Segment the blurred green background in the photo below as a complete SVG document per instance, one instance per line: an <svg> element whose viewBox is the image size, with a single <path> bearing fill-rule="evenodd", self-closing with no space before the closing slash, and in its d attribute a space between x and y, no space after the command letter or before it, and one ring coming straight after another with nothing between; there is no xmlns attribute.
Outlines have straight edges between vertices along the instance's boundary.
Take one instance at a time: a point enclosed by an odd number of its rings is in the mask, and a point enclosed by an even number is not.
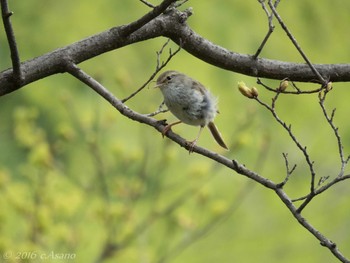
<svg viewBox="0 0 350 263"><path fill-rule="evenodd" d="M187 152L149 127L126 119L90 89L67 74L42 79L0 99L0 255L8 262L188 262L192 263L233 262L337 262L333 255L296 222L274 193L241 176L203 157ZM256 79L219 69L201 61L182 50L166 68L181 71L199 80L219 97L220 114L215 121L231 149L228 153L216 144L207 131L203 132L198 144L234 159L275 182L282 182L285 176L285 167L282 153L288 153L290 165L297 164L297 169L284 189L293 198L303 196L309 191L310 176L305 160L282 128L274 121L269 113L254 101L241 96L237 89L237 81L245 81L249 87L255 85ZM139 1L31 0L10 2L10 8L15 14L12 19L22 61L29 59L115 26L132 22L150 10ZM280 2L278 11L311 60L316 63L347 63L350 57L348 30L350 1L326 1L296 0ZM254 54L267 31L267 19L258 1L218 0L214 1L190 1L179 9L192 6L195 14L187 21L195 31L215 43L240 53ZM336 176L340 168L339 156L335 138L319 107L317 94L304 96L280 96L277 108L280 118L293 125L293 130L303 145L307 146L319 177ZM108 53L81 64L82 68L97 79L119 98L124 98L142 85L153 72L156 64L156 53L167 39L157 38ZM305 209L304 214L311 224L336 243L346 256L350 258L350 219L348 191L349 183L345 181L318 197ZM349 154L350 128L348 117L348 83L336 83L326 102L327 109L337 108L335 122L343 139L345 153ZM304 62L276 23L276 29L260 56L287 61ZM147 88L126 104L140 113L150 113L157 109L163 98L159 91ZM1 32L0 69L11 67L5 34ZM194 138L199 129L185 125L178 125L173 130L188 140ZM270 102L272 95L258 86L261 99ZM169 112L155 117L158 119L176 120ZM277 87L279 81L263 80L272 87ZM299 84L302 89L317 88L312 84Z"/></svg>

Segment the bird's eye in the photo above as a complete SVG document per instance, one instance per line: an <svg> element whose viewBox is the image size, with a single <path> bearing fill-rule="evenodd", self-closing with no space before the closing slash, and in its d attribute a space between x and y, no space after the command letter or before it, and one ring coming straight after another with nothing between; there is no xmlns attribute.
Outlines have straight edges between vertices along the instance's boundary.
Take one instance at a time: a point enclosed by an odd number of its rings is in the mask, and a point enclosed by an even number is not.
<svg viewBox="0 0 350 263"><path fill-rule="evenodd" d="M167 80L171 80L173 78L171 76L167 76L166 78Z"/></svg>

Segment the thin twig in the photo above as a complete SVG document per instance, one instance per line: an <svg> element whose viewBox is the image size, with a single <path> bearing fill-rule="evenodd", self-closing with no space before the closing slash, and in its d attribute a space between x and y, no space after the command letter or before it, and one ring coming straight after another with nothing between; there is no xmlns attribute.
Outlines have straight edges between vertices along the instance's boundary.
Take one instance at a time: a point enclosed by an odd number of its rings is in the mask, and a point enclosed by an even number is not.
<svg viewBox="0 0 350 263"><path fill-rule="evenodd" d="M302 146L296 139L291 130L291 126L287 126L284 122L280 120L275 112L275 104L277 100L279 93L273 98L271 106L267 105L268 104L261 102L257 97L256 99L259 103L266 107L272 113L275 118L288 132L293 140L301 151L303 152L310 169L311 173L311 187L310 192L308 195L294 199L293 198L292 202L300 201L304 201L297 210L298 214L305 208L316 195L320 194L331 187L333 185L343 180L350 178L350 175L348 175L343 178L346 165L347 165L350 160L350 156L345 158L343 149L343 145L339 134L338 129L334 124L335 109L332 110L331 114L328 113L324 105L325 100L326 96L329 91L326 89L322 88L323 90L319 91L319 102L323 113L327 121L331 127L334 133L337 140L339 154L341 165L340 171L337 177L333 180L327 184L322 187L319 186L324 183L330 176L321 177L316 187L315 184L315 174L313 166L313 161L312 163L307 152L307 148ZM285 180L277 186L283 186L287 181L289 177L289 172L288 163L286 157L288 157L284 154L287 170L287 176ZM294 165L291 171L294 171L295 167Z"/></svg>
<svg viewBox="0 0 350 263"><path fill-rule="evenodd" d="M140 1L149 7L154 8L155 6L147 1L145 0L138 0Z"/></svg>
<svg viewBox="0 0 350 263"><path fill-rule="evenodd" d="M15 37L12 25L10 18L13 14L13 12L9 11L9 7L7 1L8 0L1 0L2 18L7 37L8 42L11 54L12 65L13 69L13 78L15 82L19 85L21 84L23 78L21 70L21 67L19 54Z"/></svg>
<svg viewBox="0 0 350 263"><path fill-rule="evenodd" d="M175 2L178 0L164 0L162 3L157 6L156 6L148 13L139 19L131 23L124 27L121 33L121 36L125 36L129 35L142 27L161 14L170 6Z"/></svg>
<svg viewBox="0 0 350 263"><path fill-rule="evenodd" d="M273 18L274 15L269 12L266 6L265 1L266 0L258 0L259 4L260 3L268 18L268 31L259 47L253 57L255 60L259 55L264 47L269 38L273 32L275 27L272 22ZM279 2L280 1L275 1L275 3L274 5L276 9Z"/></svg>
<svg viewBox="0 0 350 263"><path fill-rule="evenodd" d="M160 105L158 109L157 110L157 111L147 114L145 115L148 117L152 117L161 113L164 113L169 111L169 109L163 109L163 107L165 104L164 100Z"/></svg>
<svg viewBox="0 0 350 263"><path fill-rule="evenodd" d="M331 177L329 176L321 176L317 185L317 187L319 187L325 183L325 181L326 181Z"/></svg>
<svg viewBox="0 0 350 263"><path fill-rule="evenodd" d="M295 163L291 169L290 170L288 158L288 154L286 153L284 153L282 154L285 161L286 171L286 176L284 180L284 181L279 184L277 184L277 188L278 187L282 188L288 181L292 173L293 173L297 166Z"/></svg>
<svg viewBox="0 0 350 263"><path fill-rule="evenodd" d="M319 240L321 245L327 247L336 258L343 262L349 263L350 261L343 255L341 253L338 249L337 245L332 240L328 239L307 221L305 217L303 217L293 204L292 202L281 188L277 188L279 189L276 189L276 193L279 197L285 204L299 223L301 225L310 232L313 236Z"/></svg>
<svg viewBox="0 0 350 263"><path fill-rule="evenodd" d="M299 45L295 38L289 30L285 24L282 19L277 12L277 11L271 0L269 0L268 3L274 15L287 35L303 58L310 68L320 82L322 84L326 84L326 81L322 76L317 70L307 57L305 53L304 53L302 49Z"/></svg>
<svg viewBox="0 0 350 263"><path fill-rule="evenodd" d="M270 91L275 93L290 94L294 95L307 94L311 94L318 93L325 88L322 86L319 88L311 90L306 90L304 91L298 88L296 84L292 81L287 78L285 79L288 80L290 82L295 90L286 90L282 91L277 88L272 88L262 82L260 78L257 78L257 84L261 85L266 89Z"/></svg>
<svg viewBox="0 0 350 263"><path fill-rule="evenodd" d="M333 131L337 141L338 150L341 164L341 168L338 177L340 177L344 175L345 168L349 161L350 157L349 155L346 159L344 156L344 149L340 135L338 129L339 128L335 126L333 121L336 109L333 109L331 115L328 114L324 104L328 92L329 91L325 90L323 92L319 92L319 103L321 107L323 114L325 117L328 123Z"/></svg>
<svg viewBox="0 0 350 263"><path fill-rule="evenodd" d="M136 95L148 85L154 78L158 73L161 70L167 65L170 61L181 49L181 44L173 54L170 48L169 51L169 55L167 59L165 61L161 62L159 61L161 60L160 58L165 48L169 43L170 39L168 39L165 44L161 47L160 51L156 52L157 56L157 61L155 70L151 75L147 81L139 88L134 92L127 97L121 100L122 103L124 103Z"/></svg>
<svg viewBox="0 0 350 263"><path fill-rule="evenodd" d="M280 93L277 93L273 99L272 100L271 106L262 101L257 97L254 98L255 100L271 112L271 113L275 119L288 133L292 140L300 151L302 152L309 167L310 172L311 176L310 185L310 194L303 204L298 208L298 212L300 213L305 206L310 202L314 195L315 189L315 177L316 173L314 169L314 163L311 159L308 153L307 148L307 147L302 145L295 136L293 132L292 131L291 125L287 125L285 122L280 119L275 110L275 108L276 102Z"/></svg>
<svg viewBox="0 0 350 263"><path fill-rule="evenodd" d="M337 177L333 180L325 185L315 190L314 195L315 196L320 194L327 190L334 185L340 182L350 179L350 174L346 174L348 175L344 175L341 177ZM301 201L306 199L311 195L309 194L298 198L296 198L291 200L292 202Z"/></svg>
<svg viewBox="0 0 350 263"><path fill-rule="evenodd" d="M177 0L178 3L176 3L175 2L174 7L177 8L186 3L187 2L189 1L187 0L181 0L183 1Z"/></svg>

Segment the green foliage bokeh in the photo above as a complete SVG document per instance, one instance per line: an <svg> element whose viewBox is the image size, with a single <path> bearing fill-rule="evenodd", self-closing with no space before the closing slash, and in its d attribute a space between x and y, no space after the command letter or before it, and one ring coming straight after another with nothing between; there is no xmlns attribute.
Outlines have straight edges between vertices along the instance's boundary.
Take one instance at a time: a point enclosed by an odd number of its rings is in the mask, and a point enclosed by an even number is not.
<svg viewBox="0 0 350 263"><path fill-rule="evenodd" d="M67 74L62 74L41 80L1 98L0 115L0 255L9 255L5 262L96 262L154 262L336 262L333 256L296 222L272 192L196 154L191 155L150 128L125 118L90 89ZM235 159L276 182L284 181L285 169L282 152L288 153L290 163L299 165L285 189L291 197L303 196L309 189L310 176L302 154L297 150L286 133L273 119L269 113L255 102L244 98L237 90L237 82L243 80L250 86L256 85L255 79L219 69L205 63L182 50L170 63L168 68L181 71L199 80L219 97L220 114L215 121L232 150L224 153L215 143L207 132L203 132L198 144ZM132 22L150 10L139 1L72 1L33 0L9 2L15 14L12 18L20 54L24 61L112 27ZM346 39L350 2L298 0L281 2L279 8L280 14L312 61L316 63L346 63L350 57L350 37ZM240 53L254 54L267 31L267 19L258 1L190 1L183 7L193 6L194 14L187 22L197 32L215 43ZM335 137L322 115L316 94L305 96L284 96L279 99L277 109L282 119L293 125L293 130L303 144L307 146L316 165L318 176L336 176L340 168ZM167 39L160 38L129 46L100 56L81 64L82 68L97 79L119 98L124 98L138 88L153 73L156 62L156 53ZM348 253L350 246L347 181L318 197L305 211L305 215L311 223ZM335 120L344 142L345 152L349 152L350 125L347 119L348 98L347 84L336 83L326 102L328 109L337 108ZM261 56L279 60L304 62L277 23L276 29ZM126 104L140 113L149 113L156 110L163 98L157 90L147 89ZM3 70L11 65L4 31L0 36L0 65ZM198 129L180 124L173 129L187 139L194 138ZM258 86L262 100L269 102L272 95ZM174 120L169 112L155 118ZM265 81L273 87L278 87L278 81ZM301 84L300 88L311 88L314 84Z"/></svg>

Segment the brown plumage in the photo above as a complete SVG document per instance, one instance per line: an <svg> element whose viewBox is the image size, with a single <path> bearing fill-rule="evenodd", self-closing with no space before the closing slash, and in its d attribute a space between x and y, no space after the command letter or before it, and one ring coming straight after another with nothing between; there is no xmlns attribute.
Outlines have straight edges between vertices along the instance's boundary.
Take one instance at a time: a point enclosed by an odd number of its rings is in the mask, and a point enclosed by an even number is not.
<svg viewBox="0 0 350 263"><path fill-rule="evenodd" d="M208 126L209 129L217 143L224 148L228 149L222 138L222 136L213 122L215 117L218 112L216 98L199 82L183 74L176 71L166 71L159 76L157 80L157 87L159 87L164 97L164 101L169 110L180 120L166 126L163 132L163 135L173 126L182 122L194 126L200 126L199 132L195 140L189 142L191 147L190 151L197 142L203 127Z"/></svg>

